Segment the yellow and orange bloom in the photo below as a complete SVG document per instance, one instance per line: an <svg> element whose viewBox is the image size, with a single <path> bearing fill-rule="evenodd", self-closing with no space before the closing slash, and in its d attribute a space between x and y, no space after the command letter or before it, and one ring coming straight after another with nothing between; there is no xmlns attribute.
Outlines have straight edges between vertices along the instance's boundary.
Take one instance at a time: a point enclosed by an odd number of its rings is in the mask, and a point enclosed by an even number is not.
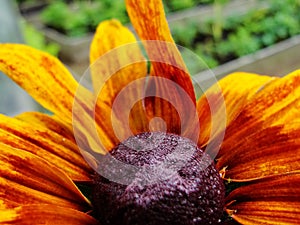
<svg viewBox="0 0 300 225"><path fill-rule="evenodd" d="M113 224L103 220L99 222L93 211L106 210L107 205L93 206L89 199L81 193L78 187L93 185L95 175L93 169L101 167L101 163L93 167L93 156L114 149L121 143L135 135L160 131L186 137L198 137L193 140L198 147L216 156L214 167L222 177L227 191L222 207L224 215L212 215L218 217L219 224L300 224L300 71L293 72L282 78L278 78L246 73L235 73L229 75L206 91L200 99L196 100L192 82L178 50L176 49L167 24L161 0L126 0L127 10L136 31L143 43L151 63L150 71L148 76L147 62L138 46L134 35L116 20L105 21L99 25L92 43L90 53L91 68L94 90L101 90L100 94L89 90L81 86L59 60L45 53L20 44L0 44L0 69L23 88L42 105L54 114L50 115L34 112L27 112L12 118L0 114L0 224ZM123 89L135 81L142 81L138 86L146 84L148 89L154 90L172 99L183 113L192 113L186 123L182 123L178 110L158 95L151 95L142 101L137 101L128 115L122 115L123 111L119 110L117 116L113 110L114 102ZM107 58L103 67L97 66L97 59L119 47L123 50L117 51L113 59ZM143 89L130 88L125 97L129 100L138 96L143 96ZM202 224L201 219L193 216L188 224ZM150 59L162 57L175 64L170 64ZM131 134L122 128L126 121L129 125ZM115 135L113 122L117 123L119 135ZM189 100L182 99L180 89L184 91ZM222 115L225 109L227 113L225 126ZM162 221L168 222L169 215L162 215ZM119 65L128 65L120 70L114 71ZM157 118L162 118L166 127L158 120L151 121ZM161 224L153 220L144 224ZM159 42L153 45L148 44L150 40ZM167 85L167 80L179 86ZM96 133L90 133L91 126L95 128ZM221 135L223 142L216 142ZM133 48L122 48L125 44ZM226 109L222 107L224 101Z"/></svg>

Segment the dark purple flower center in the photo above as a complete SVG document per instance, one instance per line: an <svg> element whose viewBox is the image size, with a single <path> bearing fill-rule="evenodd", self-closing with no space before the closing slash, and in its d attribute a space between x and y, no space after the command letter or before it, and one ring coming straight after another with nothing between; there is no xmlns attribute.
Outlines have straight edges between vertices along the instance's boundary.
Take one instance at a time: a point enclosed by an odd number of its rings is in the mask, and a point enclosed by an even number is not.
<svg viewBox="0 0 300 225"><path fill-rule="evenodd" d="M190 140L173 134L169 134L158 132L143 133L128 139L124 142L114 148L111 152L111 156L106 156L102 161L100 167L104 174L110 173L111 177L122 177L121 182L112 181L97 173L94 180L95 184L92 199L95 215L99 220L102 225L185 225L208 224L216 224L221 220L224 203L224 197L225 193L224 184L217 170L215 169L213 160ZM115 158L134 169L129 172L119 166L115 166Z"/></svg>

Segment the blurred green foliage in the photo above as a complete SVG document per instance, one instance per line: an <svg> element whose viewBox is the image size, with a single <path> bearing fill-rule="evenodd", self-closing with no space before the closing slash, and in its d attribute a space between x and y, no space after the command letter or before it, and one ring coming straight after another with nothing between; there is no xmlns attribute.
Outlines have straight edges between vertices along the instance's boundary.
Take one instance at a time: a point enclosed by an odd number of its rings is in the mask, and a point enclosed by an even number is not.
<svg viewBox="0 0 300 225"><path fill-rule="evenodd" d="M228 18L223 18L220 12L221 8L230 0L164 0L166 13L206 4L211 4L215 9L215 14L203 24L200 24L194 21L190 21L177 26L172 27L172 33L176 43L190 49L203 59L208 65L211 68L228 61L256 51L263 48L300 33L300 0L263 0L264 2L269 4L270 8L258 9L251 11L244 15L233 15ZM86 33L94 31L99 22L106 19L117 18L124 24L128 23L129 21L123 0L43 0L50 3L44 10L41 15L43 22L48 26L56 29L72 37L78 37L86 35ZM27 1L32 2L36 0L17 0L19 3Z"/></svg>
<svg viewBox="0 0 300 225"><path fill-rule="evenodd" d="M195 21L191 21L181 26L178 26L171 30L176 43L192 50L202 58L208 65L211 68L234 59L254 52L300 33L300 0L287 0L283 1L279 0L264 0L264 2L268 2L270 7L262 9L255 9L243 15L233 15L228 18L223 18L222 31L220 40L215 38L213 30L217 21L212 18L208 20L203 24L195 24Z"/></svg>
<svg viewBox="0 0 300 225"><path fill-rule="evenodd" d="M71 1L55 0L50 0L50 4L42 11L41 18L44 24L61 32L69 36L76 37L82 36L89 32L93 32L100 21L113 18L120 20L124 24L129 23L129 19L127 15L124 0L75 0ZM201 4L205 4L213 2L213 0L164 0L166 11L171 12L196 6Z"/></svg>
<svg viewBox="0 0 300 225"><path fill-rule="evenodd" d="M27 3L30 4L38 1L36 0L17 0L15 1L19 4Z"/></svg>
<svg viewBox="0 0 300 225"><path fill-rule="evenodd" d="M65 1L59 0L54 1L42 11L41 16L43 23L50 27L54 28L65 34L69 36L76 37L85 35L89 32L94 31L98 23L106 19L115 18L119 19L123 23L128 23L128 18L126 14L125 6L122 0L116 0L112 1L110 0L76 1L72 1L69 3Z"/></svg>
<svg viewBox="0 0 300 225"><path fill-rule="evenodd" d="M166 0L164 1L163 1L165 5L165 8L167 12L172 12L189 8L195 7L201 5L214 3L212 2L217 1L219 0Z"/></svg>
<svg viewBox="0 0 300 225"><path fill-rule="evenodd" d="M22 21L21 26L22 31L24 38L25 43L37 49L47 52L52 55L57 56L59 52L60 48L60 46L56 43L50 42L52 43L47 42L43 34L31 25L25 21Z"/></svg>

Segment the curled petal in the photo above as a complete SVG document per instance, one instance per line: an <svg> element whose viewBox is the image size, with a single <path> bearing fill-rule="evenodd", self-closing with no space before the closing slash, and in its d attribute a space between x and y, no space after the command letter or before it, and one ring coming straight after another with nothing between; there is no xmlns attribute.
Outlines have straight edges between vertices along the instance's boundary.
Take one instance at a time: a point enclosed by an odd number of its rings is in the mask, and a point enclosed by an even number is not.
<svg viewBox="0 0 300 225"><path fill-rule="evenodd" d="M274 222L277 224L299 224L300 220L300 201L299 197L300 189L300 173L298 172L293 174L271 177L259 180L247 185L236 189L227 197L226 202L227 200L226 210L231 217L242 224L274 224Z"/></svg>
<svg viewBox="0 0 300 225"><path fill-rule="evenodd" d="M37 204L33 205L28 205L16 207L12 209L0 210L0 224L17 224L21 225L40 224L44 224L55 225L59 224L72 225L96 225L99 223L95 219L88 215L82 212L73 209L61 207L53 205Z"/></svg>

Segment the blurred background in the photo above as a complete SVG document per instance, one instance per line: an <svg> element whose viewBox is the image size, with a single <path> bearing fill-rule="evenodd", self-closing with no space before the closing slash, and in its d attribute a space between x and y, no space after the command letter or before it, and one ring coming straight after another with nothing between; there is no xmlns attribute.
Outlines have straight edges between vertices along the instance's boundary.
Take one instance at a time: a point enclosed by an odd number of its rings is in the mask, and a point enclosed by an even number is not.
<svg viewBox="0 0 300 225"><path fill-rule="evenodd" d="M184 47L183 55L194 80L198 82L205 82L208 78L208 69L212 69L215 75L220 78L233 71L244 71L281 76L295 69L300 68L299 58L300 54L300 0L168 0L164 1L165 8L175 42ZM77 80L88 67L88 60L89 46L98 22L108 19L115 18L132 29L125 9L124 0L0 0L0 42L14 42L25 43L58 57L70 70ZM0 73L0 112L9 115L15 115L23 111L34 110L44 110L4 75ZM198 58L198 62L194 61Z"/></svg>

